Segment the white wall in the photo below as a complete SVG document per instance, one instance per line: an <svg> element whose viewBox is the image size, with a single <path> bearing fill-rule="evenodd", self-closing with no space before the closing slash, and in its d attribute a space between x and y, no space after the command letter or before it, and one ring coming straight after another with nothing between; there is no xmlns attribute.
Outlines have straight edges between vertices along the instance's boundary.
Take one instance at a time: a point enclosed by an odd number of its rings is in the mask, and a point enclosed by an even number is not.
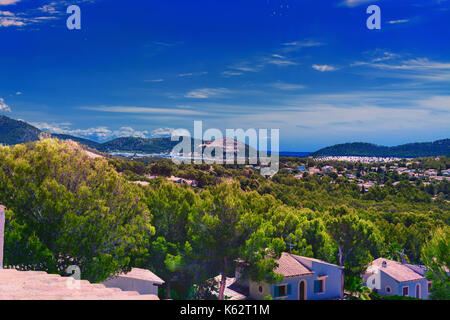
<svg viewBox="0 0 450 320"><path fill-rule="evenodd" d="M158 295L158 286L154 285L154 283L150 281L130 278L123 276L113 278L109 279L102 283L104 285L107 287L119 288L125 291L136 291L142 294L151 294Z"/></svg>

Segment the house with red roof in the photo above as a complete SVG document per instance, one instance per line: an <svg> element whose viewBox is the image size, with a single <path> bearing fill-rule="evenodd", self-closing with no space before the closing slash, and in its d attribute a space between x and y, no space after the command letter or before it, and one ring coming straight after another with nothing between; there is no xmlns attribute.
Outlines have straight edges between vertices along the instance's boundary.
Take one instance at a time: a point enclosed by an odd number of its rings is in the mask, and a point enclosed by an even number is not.
<svg viewBox="0 0 450 320"><path fill-rule="evenodd" d="M271 284L262 282L257 282L249 281L248 285L249 289L249 299L261 300L270 295L273 299L280 300L312 300L341 299L343 296L343 268L339 266L321 260L300 256L285 252L277 261L278 266L274 271L279 274L283 274L284 278L280 283Z"/></svg>
<svg viewBox="0 0 450 320"><path fill-rule="evenodd" d="M363 276L364 285L370 288L375 292L383 296L394 296L394 295L411 297L423 299L428 299L431 286L431 281L426 278L425 274L426 270L424 266L414 265L395 261L383 258L378 258L367 268L366 272Z"/></svg>

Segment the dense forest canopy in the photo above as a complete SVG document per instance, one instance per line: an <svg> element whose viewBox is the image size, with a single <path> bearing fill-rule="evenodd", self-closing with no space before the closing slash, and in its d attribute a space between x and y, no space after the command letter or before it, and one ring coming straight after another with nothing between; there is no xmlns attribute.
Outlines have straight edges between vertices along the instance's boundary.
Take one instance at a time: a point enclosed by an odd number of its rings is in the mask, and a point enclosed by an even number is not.
<svg viewBox="0 0 450 320"><path fill-rule="evenodd" d="M148 158L135 161L117 158L92 158L75 142L52 139L43 139L37 142L14 146L0 147L0 202L8 208L5 251L5 264L19 268L62 273L71 265L80 265L82 278L100 282L113 274L135 267L149 268L167 281L161 293L170 298L199 299L222 298L225 279L233 274L237 265L244 266L243 276L257 281L278 282L281 276L273 272L278 257L285 251L325 260L345 267L346 289L357 290L361 287L360 274L371 260L381 256L396 260L405 259L413 264L426 262L439 239L433 240L432 235L438 230L445 235L450 224L449 181L427 184L388 172L362 175L360 179L379 179L385 186L362 190L356 183L336 174L302 174L296 170L299 165L321 167L328 165L355 170L355 174L369 171L373 164L333 162L318 162L310 158L282 158L280 172L269 179L260 175L258 170L249 166L193 165L175 165L167 160ZM449 169L449 158L424 158L407 165L444 170ZM167 181L171 175L198 181L197 187ZM217 284L220 288L215 295L213 289ZM220 275L218 284L211 280Z"/></svg>

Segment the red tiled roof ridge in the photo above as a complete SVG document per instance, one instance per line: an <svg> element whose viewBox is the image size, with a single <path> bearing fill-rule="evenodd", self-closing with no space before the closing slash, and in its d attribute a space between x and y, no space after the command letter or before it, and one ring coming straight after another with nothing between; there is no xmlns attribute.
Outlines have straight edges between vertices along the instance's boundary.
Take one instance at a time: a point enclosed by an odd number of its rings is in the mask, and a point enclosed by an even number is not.
<svg viewBox="0 0 450 320"><path fill-rule="evenodd" d="M279 267L275 268L275 273L281 274L285 277L297 277L297 276L313 274L314 272L301 263L295 256L287 252L283 252L280 258L276 261Z"/></svg>
<svg viewBox="0 0 450 320"><path fill-rule="evenodd" d="M321 263L334 266L341 268L341 267L335 264L330 263L324 260L322 260L314 258L303 256L302 256L291 254L293 257L297 257L302 259L309 260L315 262Z"/></svg>
<svg viewBox="0 0 450 320"><path fill-rule="evenodd" d="M373 261L372 264L378 267L382 271L398 282L405 282L424 279L425 277L420 274L412 268L407 265L403 263L385 258L380 257ZM386 267L383 267L384 260L386 263Z"/></svg>

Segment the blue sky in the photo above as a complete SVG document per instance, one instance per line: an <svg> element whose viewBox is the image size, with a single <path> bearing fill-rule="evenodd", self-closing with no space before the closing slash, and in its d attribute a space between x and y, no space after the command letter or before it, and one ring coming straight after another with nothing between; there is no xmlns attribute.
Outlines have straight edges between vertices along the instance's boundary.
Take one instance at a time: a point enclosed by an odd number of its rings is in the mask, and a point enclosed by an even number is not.
<svg viewBox="0 0 450 320"><path fill-rule="evenodd" d="M279 128L281 151L312 151L331 144L358 141L389 145L418 141L429 141L450 137L450 0L320 0L248 0L244 1L224 0L158 0L80 0L76 1L0 0L0 114L32 123L40 128L59 133L66 133L101 141L120 136L154 137L166 134L175 128L192 129L194 120L203 120L205 128ZM366 25L366 8L374 3L381 8L382 30L367 30ZM67 6L77 4L81 8L82 30L67 30Z"/></svg>

